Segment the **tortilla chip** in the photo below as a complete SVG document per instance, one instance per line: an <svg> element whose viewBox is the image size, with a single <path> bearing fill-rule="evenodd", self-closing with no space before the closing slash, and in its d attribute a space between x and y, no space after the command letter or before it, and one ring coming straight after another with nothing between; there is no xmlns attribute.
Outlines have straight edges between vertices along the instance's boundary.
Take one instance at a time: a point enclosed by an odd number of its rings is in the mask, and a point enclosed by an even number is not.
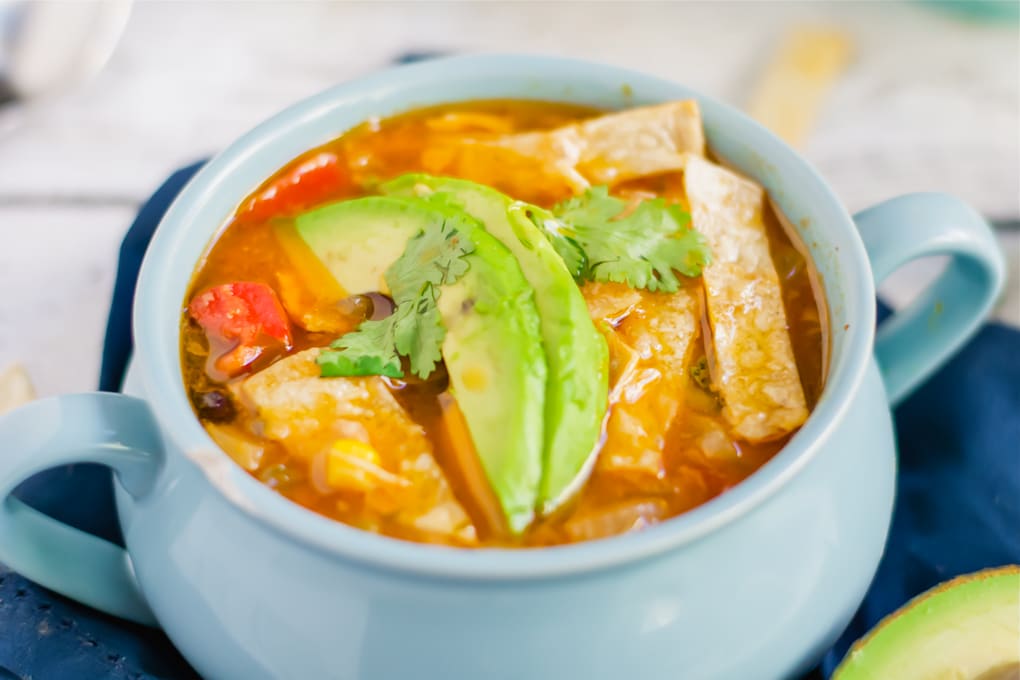
<svg viewBox="0 0 1020 680"><path fill-rule="evenodd" d="M709 161L691 156L685 171L685 184L694 227L705 236L712 250L712 261L703 271L707 311L713 338L715 374L713 378L724 401L723 413L738 437L753 442L774 439L799 427L807 417L808 411L791 344L778 276L771 258L763 217L765 194L761 186Z"/></svg>
<svg viewBox="0 0 1020 680"><path fill-rule="evenodd" d="M852 50L851 38L839 29L800 27L787 36L750 98L747 109L749 114L793 146L800 146L808 136L826 95L849 62Z"/></svg>
<svg viewBox="0 0 1020 680"><path fill-rule="evenodd" d="M582 290L585 301L588 307L589 315L598 327L599 322L603 322L614 328L631 314L642 301L642 292L623 283L609 282L602 283L589 281L584 284Z"/></svg>
<svg viewBox="0 0 1020 680"><path fill-rule="evenodd" d="M575 126L582 145L577 164L577 170L593 184L612 184L644 176L682 169L685 154L691 153L701 156L705 155L705 140L699 106L694 99L634 109L585 121Z"/></svg>
<svg viewBox="0 0 1020 680"><path fill-rule="evenodd" d="M0 374L0 415L12 410L35 399L36 395L26 370L19 364L14 364Z"/></svg>
<svg viewBox="0 0 1020 680"><path fill-rule="evenodd" d="M517 192L519 180L550 182L579 194L593 184L611 185L640 177L682 169L685 154L705 155L705 142L699 106L693 99L608 114L551 130L525 133L488 138L459 139L456 149L446 147L442 155L427 159L426 167L433 172L445 172L469 177L481 169L493 174L491 182L511 194L530 196L526 187Z"/></svg>

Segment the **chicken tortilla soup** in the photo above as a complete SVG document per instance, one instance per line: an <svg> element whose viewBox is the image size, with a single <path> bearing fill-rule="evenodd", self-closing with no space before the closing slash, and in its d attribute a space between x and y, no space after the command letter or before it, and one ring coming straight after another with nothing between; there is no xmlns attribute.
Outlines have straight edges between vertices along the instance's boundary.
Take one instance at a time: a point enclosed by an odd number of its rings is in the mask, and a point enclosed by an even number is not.
<svg viewBox="0 0 1020 680"><path fill-rule="evenodd" d="M760 185L716 162L707 148L697 102L682 101L610 113L547 102L481 101L419 110L387 120L372 120L293 160L242 202L195 272L182 316L181 345L186 390L205 429L222 450L258 480L304 507L357 528L407 540L467 547L534 547L591 540L641 529L684 512L726 491L767 462L803 424L823 388L828 340L824 302L815 269Z"/></svg>

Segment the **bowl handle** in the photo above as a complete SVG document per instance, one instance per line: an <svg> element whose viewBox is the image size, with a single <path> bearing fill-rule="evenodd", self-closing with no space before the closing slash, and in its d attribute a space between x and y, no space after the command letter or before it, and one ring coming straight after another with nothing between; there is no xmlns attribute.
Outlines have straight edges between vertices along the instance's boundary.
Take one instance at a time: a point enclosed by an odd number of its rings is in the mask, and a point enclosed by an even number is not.
<svg viewBox="0 0 1020 680"><path fill-rule="evenodd" d="M953 256L950 263L936 281L905 308L894 312L878 329L875 342L875 355L883 376L890 404L897 405L943 363L974 333L991 308L1003 286L1005 265L992 228L972 207L947 194L927 193L907 195L884 202L853 216L870 259L876 286L903 264L918 258L939 255Z"/></svg>
<svg viewBox="0 0 1020 680"><path fill-rule="evenodd" d="M157 623L140 590L128 553L118 546L57 521L16 499L11 493L18 484L37 472L68 463L93 462L111 466L124 489L137 499L152 490L162 461L162 446L155 421L146 403L138 399L114 393L92 393L53 397L28 404L0 418L0 562L49 589L110 614L150 626Z"/></svg>

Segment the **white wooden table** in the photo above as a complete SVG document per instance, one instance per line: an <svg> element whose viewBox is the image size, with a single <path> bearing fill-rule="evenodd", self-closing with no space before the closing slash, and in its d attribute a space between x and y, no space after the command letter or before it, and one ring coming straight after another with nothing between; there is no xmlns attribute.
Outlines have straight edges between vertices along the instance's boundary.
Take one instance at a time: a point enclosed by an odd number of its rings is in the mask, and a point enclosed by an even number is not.
<svg viewBox="0 0 1020 680"><path fill-rule="evenodd" d="M738 105L785 30L799 22L837 24L850 33L856 45L856 61L830 95L804 152L830 180L852 211L908 190L941 190L959 194L993 220L1020 217L1020 42L1016 25L968 23L919 3L558 3L201 3L144 3L137 5L122 42L104 73L76 91L29 112L20 126L0 140L0 370L11 361L24 362L42 395L91 388L95 385L118 245L138 205L174 167L215 152L268 115L333 83L382 67L406 51L519 51L574 55L638 68L678 80ZM899 276L886 293L901 302L931 273L923 265ZM999 313L1020 323L1016 278ZM1017 232L1002 235L1016 276L1020 245Z"/></svg>

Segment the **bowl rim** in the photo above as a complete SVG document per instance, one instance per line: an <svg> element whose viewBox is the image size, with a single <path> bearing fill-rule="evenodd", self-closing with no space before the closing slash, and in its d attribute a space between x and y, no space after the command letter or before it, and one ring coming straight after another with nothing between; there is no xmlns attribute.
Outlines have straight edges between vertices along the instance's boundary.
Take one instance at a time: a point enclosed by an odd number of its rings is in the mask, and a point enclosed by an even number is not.
<svg viewBox="0 0 1020 680"><path fill-rule="evenodd" d="M217 491L237 508L280 535L326 555L389 571L463 580L512 580L561 577L629 564L687 545L753 511L792 480L819 452L844 417L870 363L874 338L875 292L868 255L848 213L827 183L800 155L759 124L728 105L671 81L625 68L570 58L509 54L490 54L444 57L392 68L337 85L291 106L249 131L208 162L188 183L163 217L143 260L134 303L135 366L143 390L152 409L167 441L195 465ZM467 549L410 542L366 532L319 515L279 495L248 474L216 447L191 410L184 388L179 351L178 331L185 292L172 301L174 290L167 283L190 231L207 233L206 244L216 237L223 224L202 224L201 208L259 149L292 133L293 129L356 102L399 100L406 111L425 104L400 99L400 91L410 82L442 85L468 78L493 78L512 75L568 84L576 77L595 77L661 93L661 100L693 96L710 113L742 129L753 150L771 162L778 156L813 185L803 188L829 204L839 219L825 228L848 231L849 252L841 252L839 290L847 301L849 323L841 361L831 360L823 394L806 423L776 455L740 484L692 510L641 531L598 540L538 549L477 548ZM198 263L188 261L189 276Z"/></svg>

